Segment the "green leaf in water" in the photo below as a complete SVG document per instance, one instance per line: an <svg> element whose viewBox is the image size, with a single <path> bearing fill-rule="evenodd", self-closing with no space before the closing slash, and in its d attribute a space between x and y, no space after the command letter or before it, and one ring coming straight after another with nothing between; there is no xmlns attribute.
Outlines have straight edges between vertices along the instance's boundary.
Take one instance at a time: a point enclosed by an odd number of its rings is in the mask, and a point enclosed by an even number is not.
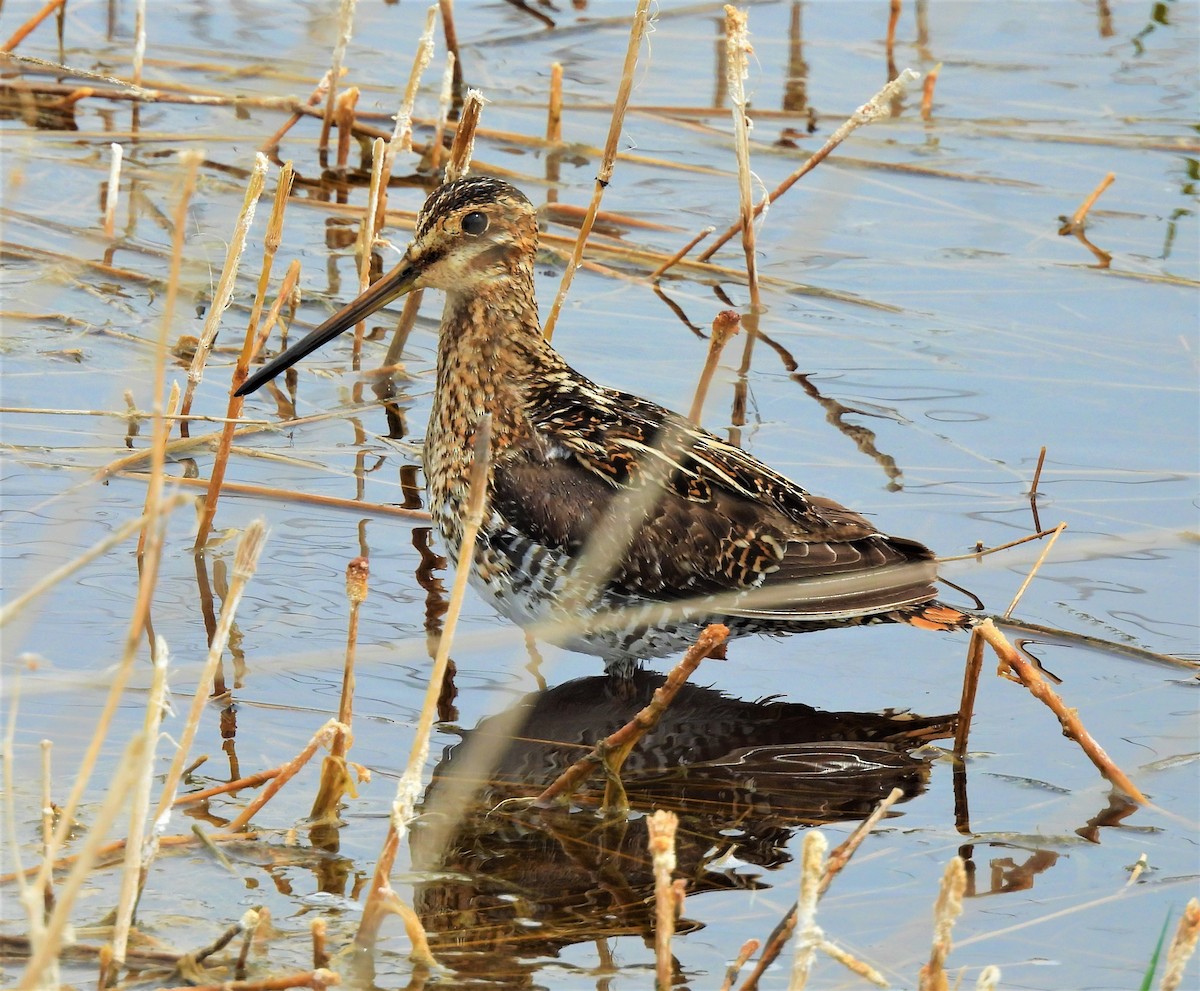
<svg viewBox="0 0 1200 991"><path fill-rule="evenodd" d="M1170 909L1168 909L1161 932L1142 982L1140 986L1140 991L1151 991L1153 981L1170 920Z"/></svg>

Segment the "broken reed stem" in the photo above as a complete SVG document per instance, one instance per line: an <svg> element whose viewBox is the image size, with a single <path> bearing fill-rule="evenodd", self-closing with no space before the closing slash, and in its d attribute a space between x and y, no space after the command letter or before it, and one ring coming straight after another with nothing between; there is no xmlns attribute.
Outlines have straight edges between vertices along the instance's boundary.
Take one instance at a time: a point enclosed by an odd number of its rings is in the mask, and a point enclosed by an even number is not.
<svg viewBox="0 0 1200 991"><path fill-rule="evenodd" d="M1085 199L1071 217L1069 223L1059 230L1060 234L1072 233L1081 228L1089 212L1103 192L1115 181L1115 173L1109 172Z"/></svg>
<svg viewBox="0 0 1200 991"><path fill-rule="evenodd" d="M966 886L966 872L963 858L956 856L947 864L934 907L934 934L929 961L920 969L918 991L949 991L949 985L944 966L952 947L952 932L954 924L963 911L963 896Z"/></svg>
<svg viewBox="0 0 1200 991"><path fill-rule="evenodd" d="M318 145L318 155L323 168L327 163L329 137L337 95L338 84L342 74L342 64L347 46L351 38L354 14L357 0L342 0L338 16L338 31L332 53L329 74L330 82Z"/></svg>
<svg viewBox="0 0 1200 991"><path fill-rule="evenodd" d="M367 205L360 223L358 244L359 276L359 294L364 293L370 286L371 261L376 235L376 222L382 217L381 205L384 195L382 187L385 183L385 162L387 155L387 148L382 138L376 138L372 145L372 165ZM352 350L352 370L357 371L361 370L361 356L366 324L365 318L356 322Z"/></svg>
<svg viewBox="0 0 1200 991"><path fill-rule="evenodd" d="M327 924L324 918L319 917L313 919L310 924L312 943L312 952L314 969L326 968L330 960L327 948Z"/></svg>
<svg viewBox="0 0 1200 991"><path fill-rule="evenodd" d="M1200 939L1200 900L1194 897L1187 903L1171 944L1168 950L1164 972L1159 991L1176 991L1181 986L1184 970Z"/></svg>
<svg viewBox="0 0 1200 991"><path fill-rule="evenodd" d="M257 204L265 182L269 161L263 153L256 153L255 162L250 174L242 206L232 233L222 272L187 374L187 383L181 413L190 414L195 389L203 377L204 367L218 333L222 316L232 297L235 282L250 225L253 221ZM187 421L180 421L180 434L183 438L188 436Z"/></svg>
<svg viewBox="0 0 1200 991"><path fill-rule="evenodd" d="M825 863L824 872L818 884L818 897L828 889L834 878L845 866L870 832L889 810L905 794L901 788L893 788L891 792L879 803L868 817L840 844L832 852ZM753 991L765 970L775 961L791 937L797 924L798 902L789 911L771 933L753 970L741 986L740 991Z"/></svg>
<svg viewBox="0 0 1200 991"><path fill-rule="evenodd" d="M475 135L485 101L481 92L476 89L470 89L467 94L460 119L457 124L442 182L451 182L468 175L473 154Z"/></svg>
<svg viewBox="0 0 1200 991"><path fill-rule="evenodd" d="M655 889L655 927L656 991L670 991L673 977L671 943L680 907L672 877L676 867L675 837L678 824L677 814L657 809L647 821L648 844L651 855Z"/></svg>
<svg viewBox="0 0 1200 991"><path fill-rule="evenodd" d="M129 933L139 890L139 875L142 869L143 840L154 777L156 748L160 726L166 705L167 689L168 652L166 643L159 637L159 645L152 655L153 675L143 725L143 736L146 742L141 766L132 769L136 774L131 802L129 831L127 835L124 862L111 941L113 967L119 970L125 964Z"/></svg>
<svg viewBox="0 0 1200 991"><path fill-rule="evenodd" d="M427 7L425 28L418 40L408 80L400 106L397 112L393 132L382 157L381 180L376 194L371 230L376 232L384 226L388 183L393 171L395 159L398 154L411 155L413 151L413 110L422 75L431 62L434 54L433 36L438 10L437 4ZM377 184L373 171L372 184Z"/></svg>
<svg viewBox="0 0 1200 991"><path fill-rule="evenodd" d="M235 833L223 833L207 834L203 839L210 845L219 842L252 842L261 838L260 834L251 832ZM200 841L195 833L162 836L157 845L163 848L171 848L196 845ZM97 852L97 857L106 859L123 852L126 846L126 840L122 838L102 845ZM72 854L57 858L52 865L52 871L59 871L78 863L79 854ZM0 885L8 884L17 879L18 873L0 874ZM21 872L26 877L30 877L37 873L38 867L30 867ZM131 950L128 955L130 959L137 955L141 955L137 950ZM2 948L2 937L0 937L0 948Z"/></svg>
<svg viewBox="0 0 1200 991"><path fill-rule="evenodd" d="M0 608L0 628L24 608L28 603L107 552L144 527L148 520L148 513L126 522L82 554L39 579L19 595ZM190 496L176 495L161 504L158 515L166 515L185 502L190 501Z"/></svg>
<svg viewBox="0 0 1200 991"><path fill-rule="evenodd" d="M1059 536L1067 527L1067 522L1061 522L1052 532L1049 539L1035 563L1018 589L1008 607L1002 615L1003 619L1009 619L1023 595L1052 549Z"/></svg>
<svg viewBox="0 0 1200 991"><path fill-rule="evenodd" d="M407 295L387 350L382 367L386 369L392 369L399 364L404 348L411 333L423 299L423 289L418 288L410 291Z"/></svg>
<svg viewBox="0 0 1200 991"><path fill-rule="evenodd" d="M246 586L254 572L266 538L266 528L263 520L255 520L246 528L238 542L229 588L224 598L211 645L197 681L196 688L177 746L173 760L164 781L154 816L155 838L165 830L187 758L199 726L201 714L210 697L210 687L228 640L237 608ZM148 869L153 853L148 858L143 872ZM239 827L228 830L233 833L239 831Z"/></svg>
<svg viewBox="0 0 1200 991"><path fill-rule="evenodd" d="M613 174L619 138L631 91L638 55L647 24L650 0L638 0L631 26L629 41L609 128L591 200L563 274L560 286L543 327L545 340L551 340L557 319L576 270L579 266L588 237L593 226L602 196Z"/></svg>
<svg viewBox="0 0 1200 991"><path fill-rule="evenodd" d="M143 537L149 534L142 554L137 596L126 633L121 658L111 679L108 693L94 732L82 757L69 795L63 806L45 858L39 868L34 886L39 892L48 888L54 859L65 842L117 707L120 703L133 666L137 647L146 623L157 574L162 545L159 522L163 511L162 492L168 421L162 416L168 332L173 318L190 200L203 152L195 148L179 154L183 168L174 220L171 263L155 359L153 440L151 446L151 467L145 505Z"/></svg>
<svg viewBox="0 0 1200 991"><path fill-rule="evenodd" d="M1056 531L1052 530L1041 530L1017 539L992 547L984 548L965 554L945 556L938 556L935 560L940 565L945 563L966 560L973 560L1008 549L1013 547L1049 536Z"/></svg>
<svg viewBox="0 0 1200 991"><path fill-rule="evenodd" d="M535 805L546 806L556 801L566 800L580 787L608 755L619 770L619 764L645 734L655 726L682 686L686 683L701 661L713 653L728 639L730 629L720 624L710 624L704 630L654 694L650 703L625 725L596 745L588 755L575 762L535 798Z"/></svg>
<svg viewBox="0 0 1200 991"><path fill-rule="evenodd" d="M735 152L738 173L739 217L751 302L751 313L758 314L760 303L755 246L756 232L753 221L760 211L755 211L752 199L752 174L750 168L748 135L750 124L747 112L744 82L748 75L749 57L754 54L748 36L748 14L730 5L725 6L725 23L726 85L730 96ZM747 354L753 342L756 320L747 327Z"/></svg>
<svg viewBox="0 0 1200 991"><path fill-rule="evenodd" d="M348 728L352 727L353 702L355 689L355 678L354 669L360 607L367 597L368 591L369 565L366 557L356 557L347 565L346 578L346 592L350 607L342 687L339 705L338 721ZM331 751L335 757L344 758L347 749L345 737L338 737Z"/></svg>
<svg viewBox="0 0 1200 991"><path fill-rule="evenodd" d="M715 226L710 226L704 228L681 248L668 258L646 277L650 281L656 281L667 271L689 254L692 249L715 231Z"/></svg>
<svg viewBox="0 0 1200 991"><path fill-rule="evenodd" d="M57 961L63 945L70 914L79 893L91 870L103 841L125 800L135 769L141 765L147 743L144 733L139 732L130 741L116 766L116 770L102 801L91 817L91 823L71 871L58 888L55 906L16 986L21 991L31 991L46 985L47 969L57 978ZM40 895L45 885L41 873L49 873L51 862L48 858L42 863L38 879L31 888ZM69 826L73 820L64 811L63 823ZM40 914L45 908L40 904L34 907ZM48 982L54 987L59 982L55 979Z"/></svg>
<svg viewBox="0 0 1200 991"><path fill-rule="evenodd" d="M21 846L16 815L16 796L17 788L14 761L16 726L19 709L21 674L20 669L9 683L15 686L9 688L10 701L0 761L2 772L4 814L9 847L16 868L15 877L18 883L18 898L28 918L30 946L35 948L41 940L44 929L46 907L50 886L31 889L21 857ZM47 860L45 852L48 845L45 818L49 804L43 798L43 865ZM52 882L52 878L47 878L47 886Z"/></svg>
<svg viewBox="0 0 1200 991"><path fill-rule="evenodd" d="M354 138L354 125L356 118L356 108L361 90L356 86L351 86L337 97L334 113L334 121L338 130L337 150L334 169L339 173L344 173L348 167L350 149Z"/></svg>
<svg viewBox="0 0 1200 991"><path fill-rule="evenodd" d="M978 976L975 988L975 991L998 991L999 983L1001 976L1001 972L999 968L993 965L988 965L983 967Z"/></svg>
<svg viewBox="0 0 1200 991"><path fill-rule="evenodd" d="M1064 733L1078 744L1104 777L1132 800L1140 804L1147 804L1146 797L1111 759L1084 727L1077 710L1068 708L1049 685L1035 665L1028 662L995 625L989 617L975 627L996 653L1003 667L1009 668L1031 693L1051 709L1058 718Z"/></svg>
<svg viewBox="0 0 1200 991"><path fill-rule="evenodd" d="M933 68L928 71L923 81L922 99L920 110L921 118L927 122L931 120L933 100L935 88L943 64L939 61Z"/></svg>
<svg viewBox="0 0 1200 991"><path fill-rule="evenodd" d="M1038 458L1031 483L1030 490L1031 498L1035 498L1038 494L1038 486L1045 462L1047 451L1047 447L1043 444L1040 449Z"/></svg>
<svg viewBox="0 0 1200 991"><path fill-rule="evenodd" d="M236 427L244 407L245 399L235 394L248 375L249 365L259 346L259 322L267 291L274 259L281 241L283 220L293 181L293 166L288 161L280 171L272 210L264 239L264 251L256 293L241 350L233 371L225 421L214 460L193 550L199 552L205 545L214 519ZM294 261L290 267L280 292L280 301L289 296L299 275L299 261ZM274 320L268 319L267 330L272 326Z"/></svg>
<svg viewBox="0 0 1200 991"><path fill-rule="evenodd" d="M49 0L46 4L23 24L0 48L0 52L10 52L46 19L65 3L65 0Z"/></svg>
<svg viewBox="0 0 1200 991"><path fill-rule="evenodd" d="M121 145L115 142L110 145L111 156L109 176L107 181L104 204L103 229L104 236L109 239L113 238L115 230L115 214L118 203L123 149Z"/></svg>
<svg viewBox="0 0 1200 991"><path fill-rule="evenodd" d="M749 959L758 949L760 944L758 940L751 938L744 943L737 957L727 970L719 991L730 991L739 973Z"/></svg>
<svg viewBox="0 0 1200 991"><path fill-rule="evenodd" d="M711 381L723 350L728 340L737 333L740 323L740 316L735 310L726 310L718 313L712 324L712 333L706 358L694 395L688 417L697 427L701 425L703 407Z"/></svg>
<svg viewBox="0 0 1200 991"><path fill-rule="evenodd" d="M293 112L277 130L260 145L259 151L270 156L275 156L284 136L301 120L304 114L299 112ZM331 71L327 70L309 96L305 103L305 108L313 108L327 97L331 83Z"/></svg>
<svg viewBox="0 0 1200 991"><path fill-rule="evenodd" d="M293 259L281 284L280 290L265 319L260 323L258 332L252 344L250 352L251 360L255 359L261 351L273 327L280 322L282 309L285 304L292 304L291 317L294 318L298 282L301 271L301 263L299 259ZM281 332L280 350L286 349L287 324L283 322L280 326ZM263 422L244 419L240 416L234 425ZM230 422L227 417L225 422Z"/></svg>
<svg viewBox="0 0 1200 991"><path fill-rule="evenodd" d="M320 747L328 748L337 734L346 732L346 728L331 718L317 730L303 749L293 758L282 766L280 771L270 782L263 792L258 796L225 828L232 833L240 832L245 826L312 757Z"/></svg>
<svg viewBox="0 0 1200 991"><path fill-rule="evenodd" d="M323 969L247 980L237 980L214 984L192 984L169 988L164 986L160 991L287 991L287 989L303 987L321 991L326 988L340 985L341 979L337 973Z"/></svg>
<svg viewBox="0 0 1200 991"><path fill-rule="evenodd" d="M964 679L953 747L953 753L956 760L961 761L965 760L978 683L982 668L984 640L976 630L972 630L964 673Z"/></svg>
<svg viewBox="0 0 1200 991"><path fill-rule="evenodd" d="M438 0L442 20L445 43L448 55L453 57L453 61L448 64L452 82L452 108L457 108L463 101L462 94L463 86L462 62L458 42L452 0Z"/></svg>
<svg viewBox="0 0 1200 991"><path fill-rule="evenodd" d="M432 518L427 511L406 509L402 507L361 502L350 498L326 496L295 490L241 483L225 482L221 489L226 494L285 501L351 510L360 513L369 511L377 514L409 519L419 523L428 523ZM211 481L206 478L172 477L172 485L207 488ZM133 471L119 471L114 473L119 477L146 481L150 476L146 473Z"/></svg>
<svg viewBox="0 0 1200 991"><path fill-rule="evenodd" d="M755 217L772 204L795 183L819 164L858 127L890 116L889 107L893 100L900 96L909 83L919 78L919 73L907 68L886 85L836 130L820 149L815 152L756 207L754 213ZM742 222L740 218L723 233L699 256L698 261L705 262L741 230Z"/></svg>
<svg viewBox="0 0 1200 991"><path fill-rule="evenodd" d="M800 893L796 905L795 946L793 964L788 987L789 991L802 991L807 982L817 947L823 940L823 934L816 924L816 913L820 892L820 885L824 872L824 860L827 849L827 840L820 830L812 829L805 837L802 848Z"/></svg>
<svg viewBox="0 0 1200 991"><path fill-rule="evenodd" d="M404 772L398 782L387 831L354 941L356 948L369 950L374 947L382 921L388 912L401 914L413 944L412 959L426 965L435 964L418 918L395 894L390 885L390 874L396 854L415 815L415 806L422 786L435 714L449 660L449 653L460 614L486 502L491 446L492 414L484 414L475 427L468 501L454 582L415 734L414 743Z"/></svg>
<svg viewBox="0 0 1200 991"><path fill-rule="evenodd" d="M180 795L175 798L172 804L176 806L199 803L215 796L255 787L265 783L278 775L282 770L282 765L277 767L258 772L196 792Z"/></svg>
<svg viewBox="0 0 1200 991"><path fill-rule="evenodd" d="M901 12L902 5L901 0L890 0L889 7L889 17L885 39L885 48L886 56L889 67L894 65L895 34Z"/></svg>
<svg viewBox="0 0 1200 991"><path fill-rule="evenodd" d="M146 0L136 0L135 9L134 34L134 47L132 61L132 81L135 86L140 86L142 81L146 44Z"/></svg>
<svg viewBox="0 0 1200 991"><path fill-rule="evenodd" d="M339 805L348 789L349 773L345 757L352 742L353 703L355 690L355 656L358 632L359 609L368 592L369 565L366 557L360 555L347 565L345 587L350 606L342 685L337 720L344 730L337 733L331 742L329 754L323 761L319 786L309 816L311 823L336 822Z"/></svg>
<svg viewBox="0 0 1200 991"><path fill-rule="evenodd" d="M441 88L439 93L438 110L433 136L427 147L429 158L429 168L433 171L439 170L444 150L444 136L453 97L453 82L456 64L456 54L452 51L448 51L446 57L446 66L443 74Z"/></svg>
<svg viewBox="0 0 1200 991"><path fill-rule="evenodd" d="M562 91L563 69L561 62L555 61L550 68L549 97L548 102L546 136L547 144L556 145L562 141Z"/></svg>

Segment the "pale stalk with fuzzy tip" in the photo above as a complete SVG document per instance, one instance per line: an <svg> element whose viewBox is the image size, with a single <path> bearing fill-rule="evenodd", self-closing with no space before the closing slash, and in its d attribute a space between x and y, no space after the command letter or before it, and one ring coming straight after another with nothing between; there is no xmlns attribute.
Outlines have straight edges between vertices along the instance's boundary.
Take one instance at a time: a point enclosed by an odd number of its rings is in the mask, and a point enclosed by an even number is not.
<svg viewBox="0 0 1200 991"><path fill-rule="evenodd" d="M253 221L258 201L264 186L269 162L264 154L256 153L241 209L233 230L221 275L207 314L206 321L187 374L187 384L181 413L190 413L195 389L202 379L204 367L216 338L223 314L230 302L250 226ZM186 421L181 421L181 436L187 436Z"/></svg>
<svg viewBox="0 0 1200 991"><path fill-rule="evenodd" d="M650 0L639 0L633 16L621 79L613 106L609 129L590 204L577 236L574 248L565 268L559 288L543 326L543 336L549 341L552 337L559 313L580 262L604 192L608 185L614 169L618 143L631 91L639 51L647 26Z"/></svg>
<svg viewBox="0 0 1200 991"><path fill-rule="evenodd" d="M159 730L164 712L169 705L167 679L169 655L165 641L159 636L159 645L152 657L153 673L143 726L143 734L146 741L141 768L133 769L138 772L131 801L129 832L126 841L124 862L111 942L114 966L118 969L124 966L129 934L139 888L139 875L143 867L143 841L155 769L154 764Z"/></svg>

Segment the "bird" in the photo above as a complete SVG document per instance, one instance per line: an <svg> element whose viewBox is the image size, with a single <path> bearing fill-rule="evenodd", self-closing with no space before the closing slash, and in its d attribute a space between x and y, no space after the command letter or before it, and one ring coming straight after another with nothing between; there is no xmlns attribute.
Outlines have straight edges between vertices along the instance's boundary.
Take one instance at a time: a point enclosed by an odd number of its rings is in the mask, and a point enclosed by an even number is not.
<svg viewBox="0 0 1200 991"><path fill-rule="evenodd" d="M749 453L646 398L600 386L571 367L543 335L535 294L534 269L539 230L536 208L519 188L499 179L474 174L434 188L419 213L413 238L398 265L330 318L246 379L236 394L247 395L387 303L418 287L444 291L432 409L422 455L430 510L454 564L460 556L478 433L489 430L485 509L470 564L472 584L505 616L563 646L601 656L609 673L626 678L645 661L681 651L710 622L721 621L733 634L783 634L884 622L938 630L969 628L975 617L937 600L935 555L918 541L884 534L863 516L826 497L812 494Z"/></svg>

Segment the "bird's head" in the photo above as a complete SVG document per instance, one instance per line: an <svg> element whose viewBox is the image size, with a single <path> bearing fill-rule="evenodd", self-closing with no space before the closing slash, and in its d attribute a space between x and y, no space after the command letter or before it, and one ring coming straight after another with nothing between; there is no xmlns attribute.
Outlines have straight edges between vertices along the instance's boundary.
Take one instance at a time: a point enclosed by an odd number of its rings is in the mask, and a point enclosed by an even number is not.
<svg viewBox="0 0 1200 991"><path fill-rule="evenodd" d="M454 294L477 294L487 289L488 284L520 277L529 279L537 240L536 211L525 195L509 183L486 177L469 177L442 185L428 197L418 216L414 237L400 263L359 296L295 344L251 375L236 393L242 396L252 393L286 369L388 303L417 288L436 288Z"/></svg>

